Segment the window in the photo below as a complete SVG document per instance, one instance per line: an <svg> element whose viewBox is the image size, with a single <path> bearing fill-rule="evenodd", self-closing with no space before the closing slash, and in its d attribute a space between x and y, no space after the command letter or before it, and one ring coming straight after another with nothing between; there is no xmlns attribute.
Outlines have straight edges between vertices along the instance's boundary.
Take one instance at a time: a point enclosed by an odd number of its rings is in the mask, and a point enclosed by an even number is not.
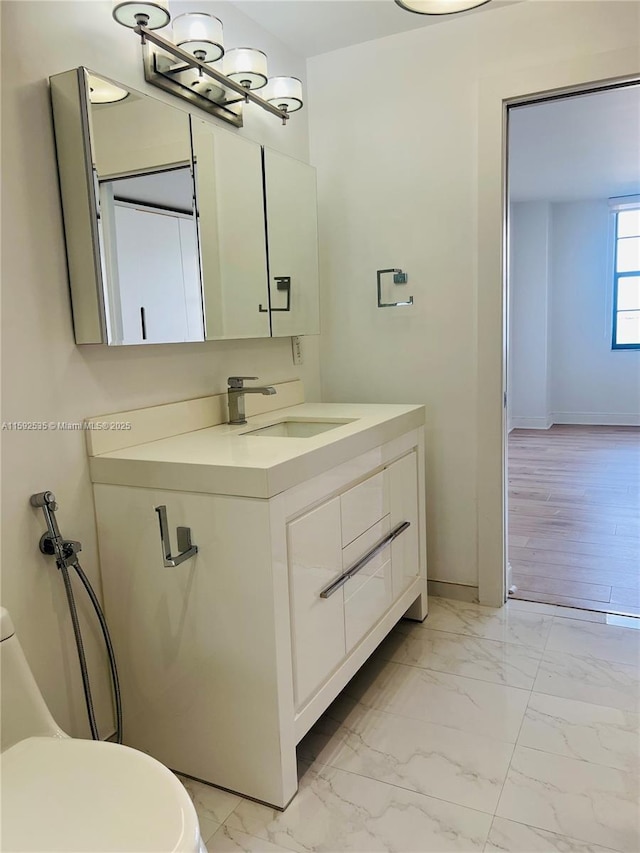
<svg viewBox="0 0 640 853"><path fill-rule="evenodd" d="M640 349L640 207L618 210L615 215L615 238L612 349Z"/></svg>

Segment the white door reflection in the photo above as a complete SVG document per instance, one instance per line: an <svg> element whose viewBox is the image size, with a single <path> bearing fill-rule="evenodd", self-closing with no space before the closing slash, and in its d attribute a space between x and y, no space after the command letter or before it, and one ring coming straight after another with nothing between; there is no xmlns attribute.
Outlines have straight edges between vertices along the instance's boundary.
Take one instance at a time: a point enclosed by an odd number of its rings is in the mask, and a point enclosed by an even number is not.
<svg viewBox="0 0 640 853"><path fill-rule="evenodd" d="M190 167L177 168L100 182L100 198L107 273L105 279L109 284L108 304L114 307L109 316L109 336L112 343L125 344L158 343L184 341L202 341L204 337L200 268L196 222L193 212L193 185Z"/></svg>

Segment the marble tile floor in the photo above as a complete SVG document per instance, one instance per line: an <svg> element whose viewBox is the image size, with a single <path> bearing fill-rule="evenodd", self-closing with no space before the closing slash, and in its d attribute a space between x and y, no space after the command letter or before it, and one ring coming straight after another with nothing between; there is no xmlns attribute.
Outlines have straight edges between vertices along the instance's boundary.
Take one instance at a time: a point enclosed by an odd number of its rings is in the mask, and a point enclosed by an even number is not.
<svg viewBox="0 0 640 853"><path fill-rule="evenodd" d="M484 851L488 853L640 853L640 633L634 622L608 622L605 614L512 600L501 610L439 598L430 598L430 615L423 624L402 621L298 746L300 790L283 813L192 780L183 780L195 803L208 853L285 853L289 851L432 853Z"/></svg>

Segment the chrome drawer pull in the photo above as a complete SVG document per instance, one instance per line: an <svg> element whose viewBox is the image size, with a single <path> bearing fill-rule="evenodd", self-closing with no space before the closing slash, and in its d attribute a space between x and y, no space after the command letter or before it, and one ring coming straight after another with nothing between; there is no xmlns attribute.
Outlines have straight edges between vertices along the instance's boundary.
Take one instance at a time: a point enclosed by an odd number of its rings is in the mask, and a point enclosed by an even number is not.
<svg viewBox="0 0 640 853"><path fill-rule="evenodd" d="M383 550L396 538L411 525L409 521L404 521L398 525L384 537L339 577L321 591L320 597L324 599L329 597L347 582L347 581L356 574L378 554Z"/></svg>

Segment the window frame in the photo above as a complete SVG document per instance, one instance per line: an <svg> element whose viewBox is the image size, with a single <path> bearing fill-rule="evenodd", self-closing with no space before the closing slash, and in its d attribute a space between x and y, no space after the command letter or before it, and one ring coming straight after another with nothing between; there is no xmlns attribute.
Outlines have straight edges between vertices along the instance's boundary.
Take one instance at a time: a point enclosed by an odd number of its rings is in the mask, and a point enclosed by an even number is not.
<svg viewBox="0 0 640 853"><path fill-rule="evenodd" d="M618 225L620 212L626 212L620 208L614 212L614 236L613 269L613 292L612 315L612 350L640 350L640 342L627 344L617 343L617 329L618 307L618 289L620 279L630 277L636 277L640 276L640 269L622 272L618 272L617 268L619 239L618 236ZM639 206L627 209L640 209L640 205ZM640 311L640 309L633 309Z"/></svg>

